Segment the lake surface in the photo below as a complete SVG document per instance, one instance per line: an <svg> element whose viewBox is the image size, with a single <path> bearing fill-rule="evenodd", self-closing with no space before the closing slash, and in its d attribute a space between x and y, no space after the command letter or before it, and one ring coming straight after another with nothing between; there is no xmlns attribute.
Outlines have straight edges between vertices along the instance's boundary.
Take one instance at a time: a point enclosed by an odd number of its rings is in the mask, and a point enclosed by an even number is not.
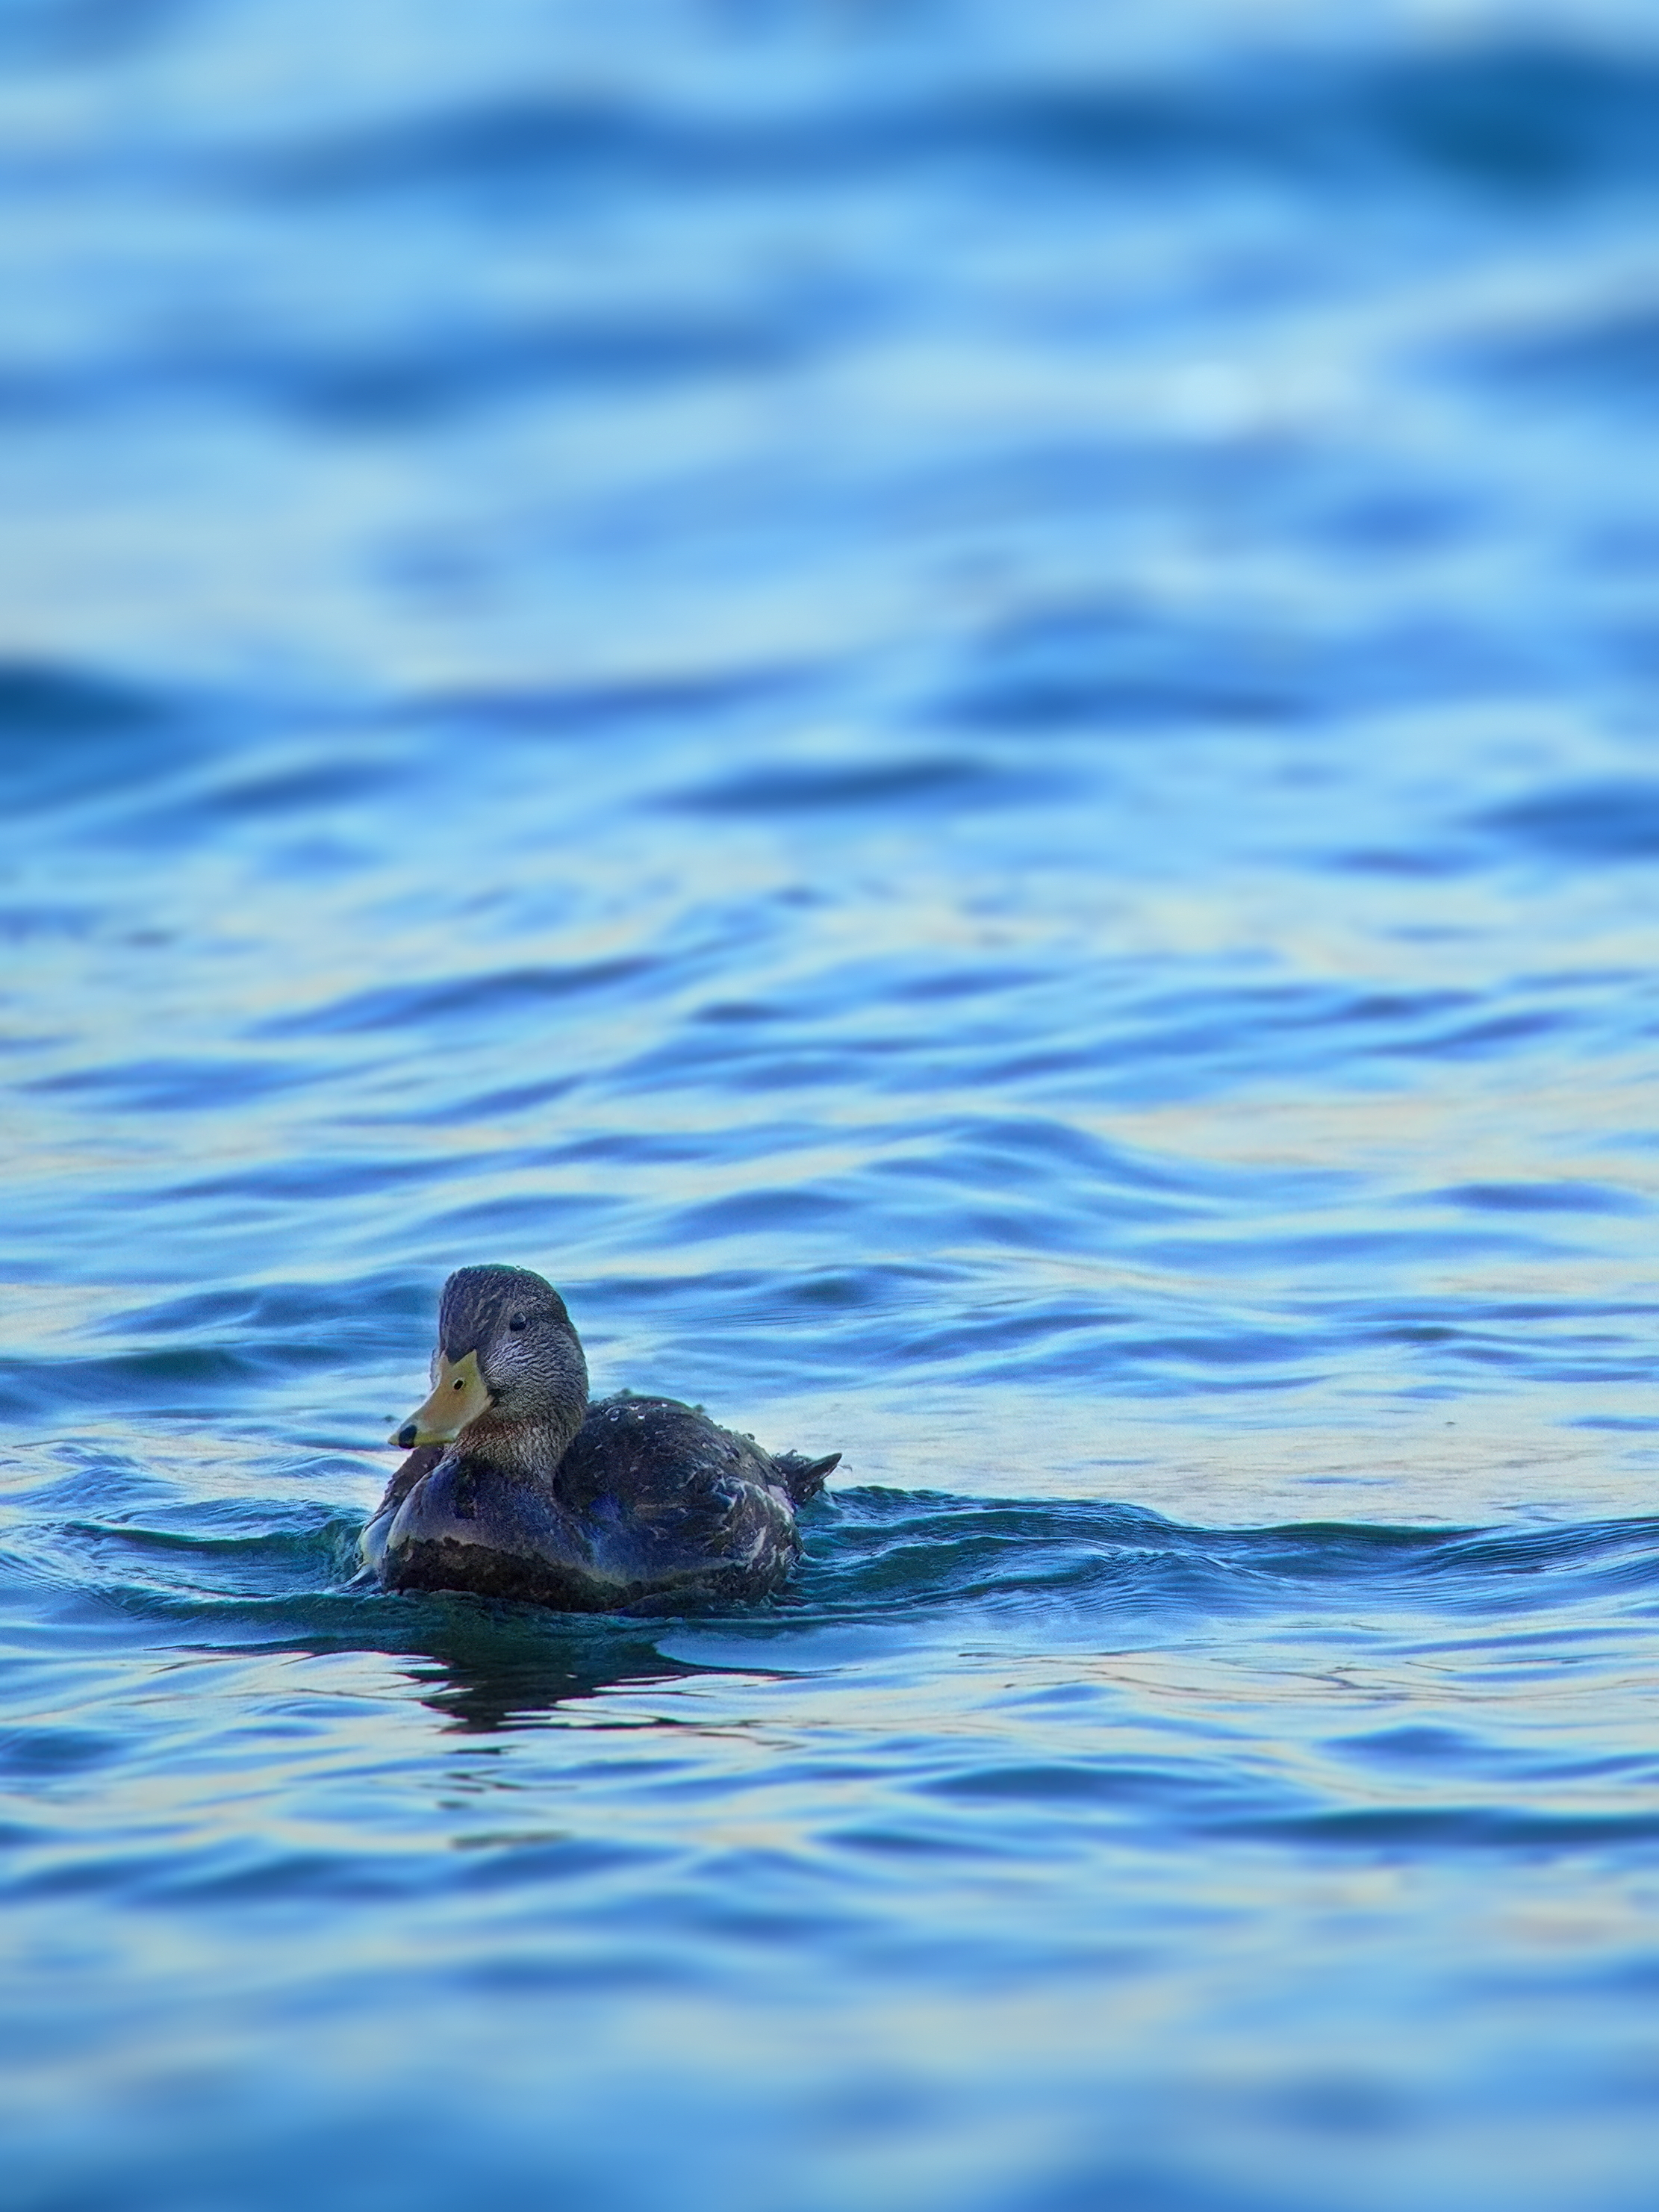
<svg viewBox="0 0 1659 2212"><path fill-rule="evenodd" d="M1652 2204L1659 2160L1659 41L1644 9L987 6L137 4L33 1L0 15L0 450L5 533L0 703L0 2054L8 2201L37 2212L578 2204L603 2212L1607 2212ZM845 1454L787 1599L679 1620L580 1620L355 1587L354 1544L424 1379L442 1277L481 1259L534 1265L566 1292L599 1387L682 1394L772 1444Z"/></svg>

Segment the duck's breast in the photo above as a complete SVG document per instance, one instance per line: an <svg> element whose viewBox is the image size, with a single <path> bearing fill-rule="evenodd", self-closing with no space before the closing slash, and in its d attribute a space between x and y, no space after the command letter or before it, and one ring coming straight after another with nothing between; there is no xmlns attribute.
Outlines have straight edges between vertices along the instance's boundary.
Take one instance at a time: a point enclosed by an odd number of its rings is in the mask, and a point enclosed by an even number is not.
<svg viewBox="0 0 1659 2212"><path fill-rule="evenodd" d="M412 1486L388 1516L386 1508L365 1532L365 1553L376 1542L380 1579L393 1590L461 1589L483 1595L527 1599L569 1609L607 1609L626 1595L595 1567L580 1531L544 1486L452 1453Z"/></svg>

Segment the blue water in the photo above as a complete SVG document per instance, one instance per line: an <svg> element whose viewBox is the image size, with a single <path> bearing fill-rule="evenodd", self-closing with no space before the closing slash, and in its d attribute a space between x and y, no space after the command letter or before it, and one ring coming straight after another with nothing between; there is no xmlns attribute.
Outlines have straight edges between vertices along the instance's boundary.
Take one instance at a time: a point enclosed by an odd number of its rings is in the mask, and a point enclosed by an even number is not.
<svg viewBox="0 0 1659 2212"><path fill-rule="evenodd" d="M602 2212L1616 2212L1653 2204L1659 2163L1659 37L1645 8L864 5L21 0L0 10L0 2105L8 2203L37 2212L580 2205ZM352 1546L419 1395L443 1275L481 1259L534 1265L566 1292L599 1386L682 1394L770 1444L845 1454L787 1599L725 1615L585 1620L355 1587Z"/></svg>

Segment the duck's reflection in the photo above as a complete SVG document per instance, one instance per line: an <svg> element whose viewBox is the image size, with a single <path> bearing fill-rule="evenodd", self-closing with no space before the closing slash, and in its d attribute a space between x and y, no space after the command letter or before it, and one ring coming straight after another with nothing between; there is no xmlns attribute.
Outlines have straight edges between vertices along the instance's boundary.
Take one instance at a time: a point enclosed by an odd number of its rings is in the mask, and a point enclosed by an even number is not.
<svg viewBox="0 0 1659 2212"><path fill-rule="evenodd" d="M491 1616L434 1628L420 1651L407 1653L403 1670L422 1701L458 1731L477 1734L541 1724L562 1709L581 1705L610 1690L641 1688L726 1670L684 1662L664 1655L648 1628L625 1620L552 1619L543 1613L529 1623Z"/></svg>

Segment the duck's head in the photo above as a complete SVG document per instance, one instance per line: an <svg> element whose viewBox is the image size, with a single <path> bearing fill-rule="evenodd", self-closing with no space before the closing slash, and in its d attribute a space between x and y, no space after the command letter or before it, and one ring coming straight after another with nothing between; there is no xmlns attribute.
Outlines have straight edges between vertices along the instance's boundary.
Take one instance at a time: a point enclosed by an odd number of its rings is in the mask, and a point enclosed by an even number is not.
<svg viewBox="0 0 1659 2212"><path fill-rule="evenodd" d="M544 1279L528 1270L498 1264L465 1267L450 1275L441 1295L438 1343L432 1362L433 1390L424 1404L388 1441L402 1447L450 1443L477 1425L478 1447L518 1432L534 1433L538 1458L562 1449L581 1425L587 1402L587 1376L583 1352L561 1296Z"/></svg>

